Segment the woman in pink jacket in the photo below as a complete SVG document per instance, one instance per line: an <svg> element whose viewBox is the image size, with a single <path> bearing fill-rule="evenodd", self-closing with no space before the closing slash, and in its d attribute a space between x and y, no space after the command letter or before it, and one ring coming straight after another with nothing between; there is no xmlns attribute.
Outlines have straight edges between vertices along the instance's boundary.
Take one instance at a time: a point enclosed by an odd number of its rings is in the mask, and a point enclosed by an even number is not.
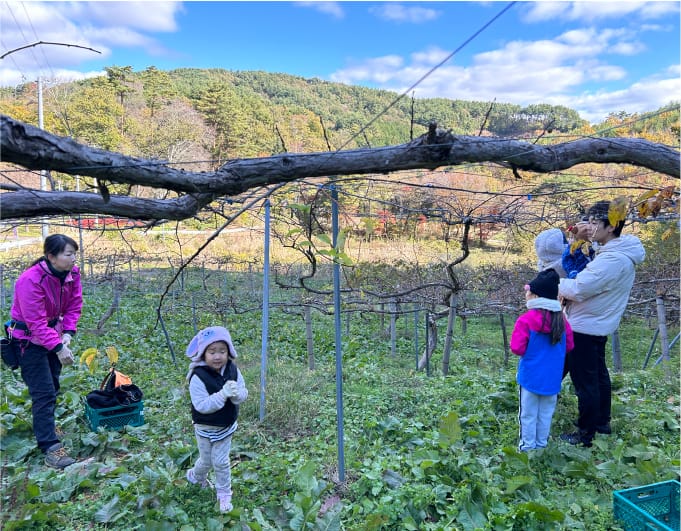
<svg viewBox="0 0 681 531"><path fill-rule="evenodd" d="M7 324L8 333L20 352L19 364L22 377L28 388L32 401L33 428L38 446L45 455L45 461L48 466L61 469L75 462L66 452L56 434L55 417L56 398L60 388L59 379L63 365L71 365L74 360L69 345L76 331L82 308L82 288L79 270L75 264L78 245L72 238L58 233L47 237L44 243L44 254L19 276L16 282L10 320Z"/></svg>
<svg viewBox="0 0 681 531"><path fill-rule="evenodd" d="M517 319L511 338L510 347L512 352L521 357L518 368L517 381L520 387L520 408L519 412L520 434L519 450L524 451L547 447L551 423L562 381L565 356L574 346L572 329L563 315L561 306L557 299L560 277L553 268L541 272L525 288L526 305L529 310Z"/></svg>

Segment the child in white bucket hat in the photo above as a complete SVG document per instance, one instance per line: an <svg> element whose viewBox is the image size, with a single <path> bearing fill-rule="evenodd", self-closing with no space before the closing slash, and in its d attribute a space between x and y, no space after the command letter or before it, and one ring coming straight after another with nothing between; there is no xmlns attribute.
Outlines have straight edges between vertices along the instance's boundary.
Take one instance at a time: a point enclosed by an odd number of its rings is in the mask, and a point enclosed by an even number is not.
<svg viewBox="0 0 681 531"><path fill-rule="evenodd" d="M247 399L248 393L243 377L235 363L237 356L229 331L222 326L213 326L202 330L192 339L185 353L191 360L187 377L192 405L192 416L199 453L199 457L194 466L187 471L186 477L189 482L205 488L209 485L207 475L212 468L215 475L215 485L220 511L224 513L233 510L230 459L231 439L238 426L237 419L240 404Z"/></svg>

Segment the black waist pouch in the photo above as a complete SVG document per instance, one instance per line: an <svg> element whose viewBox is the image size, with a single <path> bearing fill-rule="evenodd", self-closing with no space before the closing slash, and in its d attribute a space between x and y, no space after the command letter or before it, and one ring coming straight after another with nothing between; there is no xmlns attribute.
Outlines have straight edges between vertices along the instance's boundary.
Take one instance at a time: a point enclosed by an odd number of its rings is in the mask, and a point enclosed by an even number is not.
<svg viewBox="0 0 681 531"><path fill-rule="evenodd" d="M20 343L16 340L11 340L5 337L0 338L0 352L2 360L6 366L12 370L19 368L20 350Z"/></svg>

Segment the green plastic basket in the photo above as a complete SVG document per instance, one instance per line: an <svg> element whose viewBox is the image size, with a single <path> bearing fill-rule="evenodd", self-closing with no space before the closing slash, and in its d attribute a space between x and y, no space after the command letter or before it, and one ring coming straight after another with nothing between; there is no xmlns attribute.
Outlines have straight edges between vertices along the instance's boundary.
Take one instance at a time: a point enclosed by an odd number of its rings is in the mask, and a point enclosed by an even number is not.
<svg viewBox="0 0 681 531"><path fill-rule="evenodd" d="M672 480L639 487L622 490L614 492L613 503L614 516L623 526L626 531L680 531L680 485L679 481Z"/></svg>
<svg viewBox="0 0 681 531"><path fill-rule="evenodd" d="M118 430L122 429L125 425L136 426L140 426L144 424L143 400L126 406L120 406L105 408L93 408L85 401L85 415L92 431L97 431L98 427L103 427L107 429Z"/></svg>

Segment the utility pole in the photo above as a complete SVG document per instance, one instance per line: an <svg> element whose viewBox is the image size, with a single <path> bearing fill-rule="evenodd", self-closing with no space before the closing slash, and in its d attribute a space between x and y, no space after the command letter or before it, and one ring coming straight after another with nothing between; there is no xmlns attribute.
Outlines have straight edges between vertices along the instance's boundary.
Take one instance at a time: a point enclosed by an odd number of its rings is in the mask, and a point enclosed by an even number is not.
<svg viewBox="0 0 681 531"><path fill-rule="evenodd" d="M95 49L83 46L68 43L52 42L39 41L34 43L10 50L0 56L0 60L15 52L40 45L51 45L71 47L85 49L100 54L102 53ZM41 130L44 129L43 112L43 81L41 76L38 76L37 82L38 100L38 125ZM46 191L47 187L47 175L46 170L41 170L40 175L40 187L41 191ZM41 233L43 241L49 236L49 224L43 219L41 226Z"/></svg>
<svg viewBox="0 0 681 531"><path fill-rule="evenodd" d="M38 123L40 130L44 129L43 109L42 82L42 77L38 75ZM47 187L47 183L46 170L40 170L40 187L41 191L46 191ZM43 241L49 236L49 224L43 219L41 226L41 233Z"/></svg>

